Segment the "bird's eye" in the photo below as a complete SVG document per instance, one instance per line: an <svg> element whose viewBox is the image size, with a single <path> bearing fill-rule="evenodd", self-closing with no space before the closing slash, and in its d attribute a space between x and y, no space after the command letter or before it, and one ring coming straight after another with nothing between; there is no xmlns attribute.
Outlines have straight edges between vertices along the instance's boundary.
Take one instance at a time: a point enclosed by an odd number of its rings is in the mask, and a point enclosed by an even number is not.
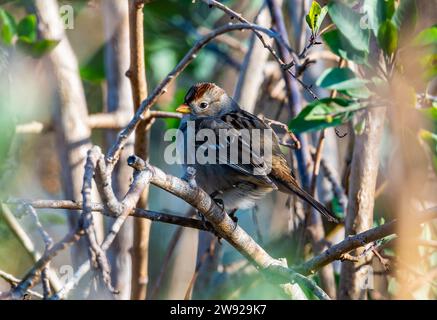
<svg viewBox="0 0 437 320"><path fill-rule="evenodd" d="M207 102L204 102L200 103L200 108L203 109L207 108L208 107L208 103Z"/></svg>

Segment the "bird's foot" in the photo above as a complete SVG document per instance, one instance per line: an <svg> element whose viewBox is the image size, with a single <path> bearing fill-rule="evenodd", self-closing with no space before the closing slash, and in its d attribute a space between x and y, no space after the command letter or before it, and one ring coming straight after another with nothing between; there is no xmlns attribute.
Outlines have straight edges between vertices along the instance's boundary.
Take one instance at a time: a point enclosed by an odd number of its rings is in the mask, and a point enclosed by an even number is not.
<svg viewBox="0 0 437 320"><path fill-rule="evenodd" d="M223 212L225 209L223 199L216 197L223 193L224 192L218 190L213 192L210 195L211 198L221 209Z"/></svg>
<svg viewBox="0 0 437 320"><path fill-rule="evenodd" d="M238 217L236 215L237 209L232 209L228 214L231 219L237 224L238 224Z"/></svg>
<svg viewBox="0 0 437 320"><path fill-rule="evenodd" d="M219 234L214 228L212 224L208 221L207 220L203 214L199 211L197 211L197 213L201 220L203 224L204 229L209 232L210 232L216 236L219 244L222 244L221 240L222 238Z"/></svg>

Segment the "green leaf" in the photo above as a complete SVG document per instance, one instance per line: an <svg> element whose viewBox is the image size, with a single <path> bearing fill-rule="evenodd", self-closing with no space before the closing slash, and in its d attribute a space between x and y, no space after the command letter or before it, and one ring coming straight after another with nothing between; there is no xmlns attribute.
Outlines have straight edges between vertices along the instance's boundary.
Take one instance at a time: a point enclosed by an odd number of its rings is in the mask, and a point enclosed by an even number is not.
<svg viewBox="0 0 437 320"><path fill-rule="evenodd" d="M26 38L29 42L35 42L37 38L37 21L36 16L32 14L25 17L20 21L17 27L17 32L18 36L22 39Z"/></svg>
<svg viewBox="0 0 437 320"><path fill-rule="evenodd" d="M415 37L414 42L415 45L419 45L424 46L433 45L437 44L437 25L435 25L431 27L423 30Z"/></svg>
<svg viewBox="0 0 437 320"><path fill-rule="evenodd" d="M396 27L400 31L405 31L407 27L412 30L417 22L417 8L415 0L401 0L395 12L392 20Z"/></svg>
<svg viewBox="0 0 437 320"><path fill-rule="evenodd" d="M363 79L357 78L353 71L348 68L331 68L324 71L317 81L316 84L321 87L326 89L333 90L347 90L351 89L362 88L368 82Z"/></svg>
<svg viewBox="0 0 437 320"><path fill-rule="evenodd" d="M329 10L329 14L332 20L336 25L338 29L350 42L353 47L358 50L362 51L369 52L369 37L370 33L368 29L362 28L361 20L362 16L358 13L354 11L349 7L339 2L331 2L328 6Z"/></svg>
<svg viewBox="0 0 437 320"><path fill-rule="evenodd" d="M418 110L425 118L433 123L434 123L435 128L437 129L437 106L432 105L432 106L427 108L419 109Z"/></svg>
<svg viewBox="0 0 437 320"><path fill-rule="evenodd" d="M395 52L398 46L398 31L396 27L392 21L390 20L386 20L380 27L378 31L378 35L377 37L378 43L381 48L387 55L391 55L394 51Z"/></svg>
<svg viewBox="0 0 437 320"><path fill-rule="evenodd" d="M313 35L317 34L324 19L328 11L328 9L326 6L322 8L316 1L313 1L308 15L306 17L306 21L311 30Z"/></svg>
<svg viewBox="0 0 437 320"><path fill-rule="evenodd" d="M1 39L5 44L10 45L13 43L14 36L16 35L16 28L17 28L15 20L8 12L1 8L0 9L0 35Z"/></svg>
<svg viewBox="0 0 437 320"><path fill-rule="evenodd" d="M421 130L419 134L420 138L428 145L432 154L432 160L434 169L437 175L437 134L431 132L426 130Z"/></svg>
<svg viewBox="0 0 437 320"><path fill-rule="evenodd" d="M345 90L339 90L339 92L348 96L352 98L361 99L365 99L369 98L372 94L372 93L367 87L363 86L362 87L349 89Z"/></svg>
<svg viewBox="0 0 437 320"><path fill-rule="evenodd" d="M59 42L59 40L53 40L45 39L33 42L29 41L26 37L20 37L17 42L17 47L24 52L34 58L39 58L53 49Z"/></svg>
<svg viewBox="0 0 437 320"><path fill-rule="evenodd" d="M377 36L380 25L385 21L391 19L395 11L394 0L365 0L364 5L364 10L368 17L369 26L373 33Z"/></svg>
<svg viewBox="0 0 437 320"><path fill-rule="evenodd" d="M334 127L342 124L348 121L352 116L354 111L362 108L362 106L349 100L337 98L326 98L314 101L308 105L293 119L289 123L289 127L293 132L298 133L309 131L314 131L330 127Z"/></svg>
<svg viewBox="0 0 437 320"><path fill-rule="evenodd" d="M325 6L323 7L322 8L320 14L316 22L315 27L315 31L317 35L323 22L328 12L328 8L329 7Z"/></svg>
<svg viewBox="0 0 437 320"><path fill-rule="evenodd" d="M337 196L334 196L332 200L332 208L334 213L336 217L343 218L345 217L345 213L343 208L340 202L340 201Z"/></svg>
<svg viewBox="0 0 437 320"><path fill-rule="evenodd" d="M360 135L364 133L364 130L366 126L366 118L364 117L358 121L355 125L354 127L354 131L356 135Z"/></svg>
<svg viewBox="0 0 437 320"><path fill-rule="evenodd" d="M159 110L168 111L175 111L177 107L183 103L186 92L186 90L182 89L178 89L173 96L173 100L169 103L165 105L159 105ZM166 124L166 128L169 129L175 129L179 127L180 121L179 119L169 118L164 119L164 120Z"/></svg>
<svg viewBox="0 0 437 320"><path fill-rule="evenodd" d="M105 72L104 61L104 46L102 46L89 60L84 63L80 65L80 75L82 79L95 83L99 83L105 80L105 76L106 76Z"/></svg>
<svg viewBox="0 0 437 320"><path fill-rule="evenodd" d="M338 29L324 33L322 36L323 39L332 52L342 58L347 60L352 61L358 64L367 64L367 56L368 56L367 52L358 50L353 47L348 39L342 35Z"/></svg>
<svg viewBox="0 0 437 320"><path fill-rule="evenodd" d="M321 6L315 1L313 1L309 12L307 16L306 15L306 20L313 34L315 34L315 28L317 19L321 12Z"/></svg>

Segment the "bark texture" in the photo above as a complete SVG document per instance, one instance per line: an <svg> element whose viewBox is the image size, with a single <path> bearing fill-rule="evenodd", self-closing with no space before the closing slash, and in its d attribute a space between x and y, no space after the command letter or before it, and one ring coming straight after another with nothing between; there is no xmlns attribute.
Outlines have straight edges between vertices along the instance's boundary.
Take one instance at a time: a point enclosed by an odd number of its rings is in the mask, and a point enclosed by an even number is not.
<svg viewBox="0 0 437 320"><path fill-rule="evenodd" d="M118 117L130 119L133 115L133 107L132 96L129 81L124 74L129 67L129 26L128 3L124 1L112 0L102 1L102 7L104 19L105 44L105 69L107 81L107 94L106 98L107 112L118 115ZM132 265L130 251L132 247L133 239L133 218L127 218L114 241L114 243L109 252L113 285L120 293L115 298L125 300L130 298ZM133 153L133 136L126 145L121 154L121 165L115 167L113 174L113 187L116 196L120 199L127 193L132 175L132 169L125 165L127 157ZM111 130L106 133L106 144L109 146L113 144L116 138L116 132Z"/></svg>
<svg viewBox="0 0 437 320"><path fill-rule="evenodd" d="M64 27L60 18L58 5L55 0L35 0L35 10L39 20L39 29L43 38L60 40L59 44L47 55L52 67L58 100L58 104L54 114L54 121L60 160L63 165L62 180L65 196L69 199L80 200L85 159L88 151L91 147L90 138L90 129L87 123L88 113L84 92L79 73L78 62L64 31ZM72 259L75 266L88 258L86 242L81 240L78 244L72 247ZM101 215L94 215L97 228L98 239L102 239L103 233ZM75 215L68 215L70 229L76 228L80 215L77 211Z"/></svg>
<svg viewBox="0 0 437 320"><path fill-rule="evenodd" d="M385 116L385 112L384 108L372 108L367 110L364 118L366 122L364 132L356 136L349 180L348 205L347 213L345 223L345 235L346 237L360 233L370 229L373 225L374 196L379 165L379 151ZM367 295L367 289L370 288L370 270L368 265L363 265L349 261L342 262L339 295L339 299L366 299ZM364 248L360 248L351 253L354 255L359 255L363 252Z"/></svg>

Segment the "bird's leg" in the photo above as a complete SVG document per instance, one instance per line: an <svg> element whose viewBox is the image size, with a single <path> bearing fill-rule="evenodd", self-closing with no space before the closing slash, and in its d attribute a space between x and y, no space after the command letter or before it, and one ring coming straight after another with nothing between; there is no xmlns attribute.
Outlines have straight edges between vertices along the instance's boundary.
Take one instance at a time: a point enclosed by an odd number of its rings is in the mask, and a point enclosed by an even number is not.
<svg viewBox="0 0 437 320"><path fill-rule="evenodd" d="M216 197L222 194L223 192L219 190L216 190L210 194L211 199L224 211L224 203L222 199Z"/></svg>
<svg viewBox="0 0 437 320"><path fill-rule="evenodd" d="M228 214L233 221L237 224L238 222L238 216L237 218L236 213L238 209L237 208L230 210L230 212Z"/></svg>

